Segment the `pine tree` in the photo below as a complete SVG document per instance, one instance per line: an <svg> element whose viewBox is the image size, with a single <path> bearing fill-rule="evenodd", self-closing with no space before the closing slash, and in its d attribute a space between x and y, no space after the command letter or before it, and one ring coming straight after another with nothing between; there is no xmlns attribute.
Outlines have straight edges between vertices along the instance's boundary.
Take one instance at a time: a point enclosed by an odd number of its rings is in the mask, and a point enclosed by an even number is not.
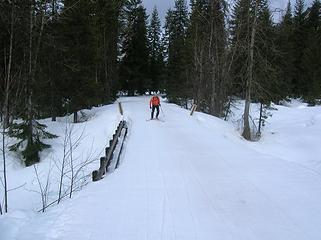
<svg viewBox="0 0 321 240"><path fill-rule="evenodd" d="M304 50L306 47L306 31L305 27L306 13L304 10L304 0L296 0L294 15L293 42L293 48L294 66L293 81L292 79L293 91L294 95L298 97L304 95L306 95L308 86L304 79L303 59Z"/></svg>
<svg viewBox="0 0 321 240"><path fill-rule="evenodd" d="M235 53L235 60L233 66L233 77L235 86L242 86L240 90L244 95L246 100L244 112L244 130L242 135L248 140L252 140L249 118L250 108L250 104L253 99L262 102L269 102L275 97L272 92L277 83L278 76L276 52L274 45L275 38L273 24L271 18L271 14L266 0L239 0L235 6L232 20L231 43Z"/></svg>
<svg viewBox="0 0 321 240"><path fill-rule="evenodd" d="M61 71L64 67L62 63L62 58L58 40L59 38L58 34L59 18L59 7L62 1L58 0L51 1L50 8L46 11L46 27L43 34L43 42L41 50L39 53L39 76L37 79L37 83L35 86L35 102L37 106L37 118L44 118L51 117L52 121L56 121L56 117L65 114L62 104L62 93L59 79L61 79Z"/></svg>
<svg viewBox="0 0 321 240"><path fill-rule="evenodd" d="M252 21L252 16L249 12L251 9L251 0L238 0L235 4L233 10L230 25L230 38L232 50L234 57L232 68L233 90L232 94L244 97L244 90L246 75L246 65L248 53L248 47L247 47L249 39L249 22Z"/></svg>
<svg viewBox="0 0 321 240"><path fill-rule="evenodd" d="M29 39L28 32L30 0L14 0L12 1L0 1L0 8L1 15L0 20L0 54L2 61L0 61L0 110L6 127L10 124L9 120L21 115L24 110L25 103L23 94L28 70L27 58L28 54L28 43Z"/></svg>
<svg viewBox="0 0 321 240"><path fill-rule="evenodd" d="M187 78L187 62L186 64L187 51L186 44L187 32L189 24L188 12L185 0L176 0L174 9L168 11L166 18L165 28L164 45L166 49L167 59L166 65L167 69L167 78L166 89L169 100L176 103L182 104L186 103L187 98L192 95L190 92L191 88L188 87Z"/></svg>
<svg viewBox="0 0 321 240"><path fill-rule="evenodd" d="M164 77L164 67L163 50L161 40L161 23L158 14L157 8L155 7L152 13L150 21L150 24L148 28L149 56L150 60L149 67L149 71L150 75L149 77L151 81L151 89L149 90L156 91L161 90L162 87L164 87L163 79Z"/></svg>
<svg viewBox="0 0 321 240"><path fill-rule="evenodd" d="M102 86L99 93L102 99L100 103L110 103L115 97L118 85L118 59L119 49L118 45L119 41L119 31L120 25L119 21L120 11L125 1L113 0L107 1L103 0L95 1L94 8L93 32L95 41L95 81Z"/></svg>
<svg viewBox="0 0 321 240"><path fill-rule="evenodd" d="M294 49L293 40L293 20L291 4L289 0L287 7L286 12L281 21L277 27L277 39L276 43L280 53L278 56L278 65L280 66L279 81L278 79L279 85L279 95L284 98L292 95L292 85L294 70L294 58L293 54L294 52L293 47Z"/></svg>
<svg viewBox="0 0 321 240"><path fill-rule="evenodd" d="M273 24L272 19L272 15L269 8L267 0L260 0L258 6L258 18L257 22L258 28L256 36L256 40L255 47L256 48L254 74L255 79L255 83L253 87L253 94L252 96L254 100L264 103L269 105L271 101L275 101L279 100L281 96L279 91L280 85L278 80L280 69L277 62L278 60L279 50L275 47L276 37L276 30Z"/></svg>
<svg viewBox="0 0 321 240"><path fill-rule="evenodd" d="M43 143L43 139L49 139L56 138L57 136L46 131L46 125L40 123L34 120L30 123L26 121L19 124L12 124L9 132L10 136L19 139L18 143L10 146L8 150L21 153L24 160L25 166L30 166L40 161L39 153L45 149L50 148L50 145ZM32 125L32 128L29 126Z"/></svg>
<svg viewBox="0 0 321 240"><path fill-rule="evenodd" d="M209 93L207 71L209 70L205 70L205 65L208 65L208 59L206 54L208 45L207 42L208 33L210 32L208 28L209 27L208 20L208 0L195 0L191 2L191 9L190 26L188 32L188 44L190 63L189 61L190 69L190 73L189 73L194 80L193 85L194 92L193 97L198 105L199 109L204 112L208 112L210 95Z"/></svg>
<svg viewBox="0 0 321 240"><path fill-rule="evenodd" d="M147 18L145 9L142 5L142 0L134 0L129 2L125 5L124 16L124 24L126 24L126 27L124 27L123 32L122 55L123 55L121 64L120 69L120 76L122 83L122 88L128 91L128 95L133 96L136 92L140 94L145 93L147 89L150 89L150 84L148 68L149 56L148 48L147 31L147 26L146 22Z"/></svg>
<svg viewBox="0 0 321 240"><path fill-rule="evenodd" d="M77 115L77 111L83 108L92 106L96 102L97 92L100 86L95 80L95 67L94 63L95 53L94 39L92 25L93 18L92 17L92 4L85 0L76 1L74 0L70 0L64 2L64 8L69 10L62 13L60 25L60 40L63 59L62 59L64 68L62 74L63 83L62 84L64 103L69 113L74 113L74 122L78 122Z"/></svg>
<svg viewBox="0 0 321 240"><path fill-rule="evenodd" d="M46 16L47 6L45 3L36 1L25 1L17 2L11 1L11 14L10 35L10 59L8 63L10 66L10 75L14 73L15 79L15 83L18 87L15 97L12 98L10 109L14 108L19 105L21 106L15 108L17 115L11 114L15 117L19 116L23 120L18 124L11 124L10 129L11 135L21 140L16 144L11 146L11 150L21 151L26 165L29 166L39 161L39 152L50 146L43 143L41 139L48 138L55 136L45 131L46 126L38 123L35 119L36 118L37 108L36 88L40 73L40 67L39 58L42 47L44 30L46 26L47 14Z"/></svg>
<svg viewBox="0 0 321 240"><path fill-rule="evenodd" d="M195 81L194 84L195 99L202 110L216 116L222 116L224 107L227 100L229 76L228 64L227 37L227 33L225 24L226 16L225 11L226 5L225 1L219 0L212 1L196 0L192 2L192 9L191 22L189 30L189 49L191 53L191 70L191 78Z"/></svg>
<svg viewBox="0 0 321 240"><path fill-rule="evenodd" d="M306 27L307 35L305 36L306 46L303 53L303 68L305 73L303 77L304 81L307 86L307 91L304 96L311 106L316 103L316 99L321 99L321 5L320 0L315 0L312 5L307 12Z"/></svg>

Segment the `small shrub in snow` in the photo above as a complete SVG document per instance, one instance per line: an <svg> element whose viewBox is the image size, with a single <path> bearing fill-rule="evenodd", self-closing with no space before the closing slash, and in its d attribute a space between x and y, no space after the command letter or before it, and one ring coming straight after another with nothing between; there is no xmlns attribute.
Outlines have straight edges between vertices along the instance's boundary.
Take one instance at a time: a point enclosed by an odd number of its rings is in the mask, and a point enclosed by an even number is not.
<svg viewBox="0 0 321 240"><path fill-rule="evenodd" d="M26 166L30 166L40 161L39 153L45 149L50 148L50 145L46 144L41 141L44 139L50 139L58 137L46 131L45 132L46 125L40 123L32 119L32 122L26 121L21 122L23 123L15 123L11 126L9 131L9 135L18 139L19 141L9 147L9 150L21 153L23 159Z"/></svg>

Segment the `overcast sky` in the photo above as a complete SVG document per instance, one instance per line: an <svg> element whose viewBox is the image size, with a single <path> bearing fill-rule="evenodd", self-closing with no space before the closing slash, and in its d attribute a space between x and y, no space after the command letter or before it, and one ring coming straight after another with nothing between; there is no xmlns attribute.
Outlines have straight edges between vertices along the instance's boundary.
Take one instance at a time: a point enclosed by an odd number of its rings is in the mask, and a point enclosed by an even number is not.
<svg viewBox="0 0 321 240"><path fill-rule="evenodd" d="M164 21L165 16L168 9L174 6L174 0L143 0L145 6L148 14L151 13L151 12L155 5L156 5L159 12L160 18ZM287 5L288 0L270 0L271 5L271 9L277 9L275 8L281 9L285 9ZM306 0L306 7L314 0ZM291 0L292 4L292 8L294 6L295 0ZM230 0L230 2L233 2L233 0ZM278 18L277 15L276 18Z"/></svg>

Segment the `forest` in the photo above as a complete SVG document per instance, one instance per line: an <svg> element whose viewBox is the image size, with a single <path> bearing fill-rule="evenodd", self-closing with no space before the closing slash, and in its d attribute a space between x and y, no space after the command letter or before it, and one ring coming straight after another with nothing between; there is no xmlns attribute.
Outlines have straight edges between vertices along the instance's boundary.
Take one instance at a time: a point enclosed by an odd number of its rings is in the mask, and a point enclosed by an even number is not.
<svg viewBox="0 0 321 240"><path fill-rule="evenodd" d="M41 139L57 137L46 131L46 126L39 123L37 119L50 118L55 122L57 117L73 114L74 123L78 123L79 110L113 102L119 94L131 96L155 92L164 93L169 101L186 108L191 101L198 106L198 110L225 119L235 98L245 100L243 137L251 141L250 126L250 104L254 102L262 104L262 109L268 108L271 103L290 98L302 98L311 105L319 104L321 96L321 5L320 0L315 0L308 7L303 0L297 0L293 6L289 3L285 10L270 9L268 0L237 0L231 6L224 0L175 0L175 7L167 11L165 23L161 22L156 7L149 16L141 0L6 0L0 2L0 106L3 134L8 134L22 140L9 148L14 151L26 144L22 152L25 164L29 166L39 161L39 151L48 147ZM279 11L282 17L276 22L273 17L274 11Z"/></svg>

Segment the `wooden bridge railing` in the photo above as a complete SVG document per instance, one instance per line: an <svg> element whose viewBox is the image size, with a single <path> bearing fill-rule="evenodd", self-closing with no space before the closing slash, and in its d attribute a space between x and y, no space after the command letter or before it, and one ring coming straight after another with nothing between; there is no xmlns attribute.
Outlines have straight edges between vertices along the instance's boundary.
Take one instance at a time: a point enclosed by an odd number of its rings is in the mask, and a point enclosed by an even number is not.
<svg viewBox="0 0 321 240"><path fill-rule="evenodd" d="M112 139L110 140L109 145L110 146L105 149L105 156L100 158L100 165L99 169L92 172L92 180L94 181L98 181L103 178L103 177L106 173L114 156L114 152L116 148L120 138L124 129L123 139L122 137L120 149L118 154L117 161L115 165L115 168L117 168L119 164L120 157L123 147L124 142L127 135L128 129L127 124L125 121L121 121L118 126L114 134Z"/></svg>

